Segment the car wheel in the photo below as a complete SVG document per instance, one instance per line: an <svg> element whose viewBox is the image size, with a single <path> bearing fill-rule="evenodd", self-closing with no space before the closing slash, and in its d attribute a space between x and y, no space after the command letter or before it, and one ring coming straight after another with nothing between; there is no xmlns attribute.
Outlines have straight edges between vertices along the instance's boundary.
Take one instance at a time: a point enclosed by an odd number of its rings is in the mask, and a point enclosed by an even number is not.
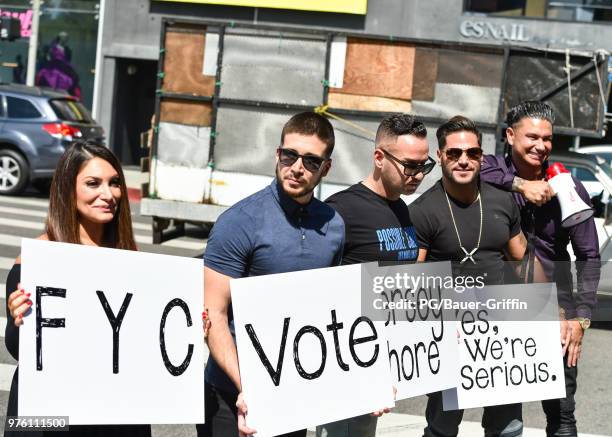
<svg viewBox="0 0 612 437"><path fill-rule="evenodd" d="M0 195L15 195L21 193L27 187L29 176L29 168L28 164L23 156L17 152L8 149L0 150Z"/></svg>

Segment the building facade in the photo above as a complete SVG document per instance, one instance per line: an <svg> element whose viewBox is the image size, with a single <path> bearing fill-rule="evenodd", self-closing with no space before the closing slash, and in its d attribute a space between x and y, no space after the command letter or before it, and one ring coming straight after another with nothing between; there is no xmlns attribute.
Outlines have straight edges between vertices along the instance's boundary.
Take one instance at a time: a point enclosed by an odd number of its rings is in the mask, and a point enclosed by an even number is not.
<svg viewBox="0 0 612 437"><path fill-rule="evenodd" d="M197 2L142 0L102 0L100 5L101 25L93 105L93 112L108 134L109 145L119 154L124 163L135 164L143 153L140 147L140 133L149 129L154 109L157 63L159 55L161 22L163 17L232 21L273 25L296 26L389 36L483 44L510 44L545 48L581 50L590 52L600 50L612 51L612 0L555 1L545 0L410 0L368 0L366 15L328 12L272 9L224 5L213 5Z"/></svg>

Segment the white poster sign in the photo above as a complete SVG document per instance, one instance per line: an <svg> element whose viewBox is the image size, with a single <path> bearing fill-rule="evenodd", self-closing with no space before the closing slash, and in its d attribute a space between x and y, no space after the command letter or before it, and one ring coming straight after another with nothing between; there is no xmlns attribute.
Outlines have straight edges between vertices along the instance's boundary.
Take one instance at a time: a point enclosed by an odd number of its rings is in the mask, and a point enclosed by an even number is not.
<svg viewBox="0 0 612 437"><path fill-rule="evenodd" d="M202 326L203 290L201 260L137 252L25 239L22 243L22 287L32 295L33 306L20 329L19 370L19 411L21 416L69 416L70 424L113 424L202 423L204 419L203 367L204 363Z"/></svg>
<svg viewBox="0 0 612 437"><path fill-rule="evenodd" d="M391 369L392 382L397 391L396 400L400 400L455 387L458 368L458 354L456 324L451 317L445 317L445 312L439 304L445 299L450 297L455 283L452 276L450 262L415 264L379 268L375 263L364 266L370 273L370 278L363 277L364 286L369 280L373 293L379 296L372 301L374 309L383 311L385 315L386 334L388 338L388 353Z"/></svg>
<svg viewBox="0 0 612 437"><path fill-rule="evenodd" d="M394 405L384 325L361 315L361 265L347 266L239 279L230 281L243 394L248 408L247 425L257 431L257 437L272 436L363 414Z"/></svg>
<svg viewBox="0 0 612 437"><path fill-rule="evenodd" d="M469 309L461 309L457 323L460 342L459 358L460 362L456 388L443 392L444 410L450 410L535 401L565 397L565 383L560 338L560 328L555 284L486 286L480 296L473 293L468 299L476 304ZM536 296L547 296L544 302ZM491 317L491 312L497 312L497 317ZM525 320L524 314L529 314L530 320Z"/></svg>

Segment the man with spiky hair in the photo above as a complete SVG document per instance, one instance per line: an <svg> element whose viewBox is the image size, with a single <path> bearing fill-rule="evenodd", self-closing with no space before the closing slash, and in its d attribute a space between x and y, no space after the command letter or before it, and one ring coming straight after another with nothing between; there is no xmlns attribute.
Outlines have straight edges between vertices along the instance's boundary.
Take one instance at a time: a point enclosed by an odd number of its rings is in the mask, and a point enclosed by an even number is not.
<svg viewBox="0 0 612 437"><path fill-rule="evenodd" d="M574 415L577 371L577 362L581 353L581 345L584 332L590 325L591 314L595 304L600 272L600 261L597 233L593 217L570 228L563 228L559 201L553 197L553 192L545 177L548 165L547 160L552 149L554 114L552 108L544 102L526 101L511 108L506 117L506 138L511 150L506 156L485 156L480 178L513 193L514 200L520 209L522 228L528 239L529 260L537 258L541 263L548 280L555 281L557 285L561 319L561 339L563 346L565 369L566 397L562 399L546 400L541 403L547 418L547 436L577 436L576 420ZM577 294L573 296L573 281L567 245L571 242L577 263ZM588 193L580 181L574 178L575 189L585 203L591 204Z"/></svg>
<svg viewBox="0 0 612 437"><path fill-rule="evenodd" d="M429 155L429 147L426 136L427 132L424 124L413 116L406 114L394 114L383 119L378 128L372 157L373 161L371 172L365 180L331 196L325 201L336 210L345 222L345 242L342 265L377 261L408 262L415 262L418 254L418 247L415 231L409 216L408 207L399 196L413 194L423 179L433 168L435 163ZM377 414L364 415L319 426L317 430L317 437L372 437L376 434Z"/></svg>

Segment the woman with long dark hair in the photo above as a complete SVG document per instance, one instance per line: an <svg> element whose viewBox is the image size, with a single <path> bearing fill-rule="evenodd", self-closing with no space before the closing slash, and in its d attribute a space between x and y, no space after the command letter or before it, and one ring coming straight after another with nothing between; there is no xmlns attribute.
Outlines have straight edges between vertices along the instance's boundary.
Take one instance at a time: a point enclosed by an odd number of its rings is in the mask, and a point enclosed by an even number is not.
<svg viewBox="0 0 612 437"><path fill-rule="evenodd" d="M132 250L137 250L133 235L130 208L124 176L119 162L113 153L103 145L87 141L75 143L67 149L59 161L51 184L48 215L44 234L39 239L60 242ZM29 293L21 288L19 284L21 271L20 258L18 257L7 278L6 287L7 322L5 336L6 347L13 357L18 361L19 327L23 322L23 315L29 311L32 304ZM91 426L71 426L69 433L73 435L86 436L151 436L150 425L93 425ZM18 368L13 378L7 408L7 416L17 416ZM14 436L25 437L27 433L20 432ZM13 432L5 431L5 436L11 436ZM40 431L28 435L41 435Z"/></svg>

